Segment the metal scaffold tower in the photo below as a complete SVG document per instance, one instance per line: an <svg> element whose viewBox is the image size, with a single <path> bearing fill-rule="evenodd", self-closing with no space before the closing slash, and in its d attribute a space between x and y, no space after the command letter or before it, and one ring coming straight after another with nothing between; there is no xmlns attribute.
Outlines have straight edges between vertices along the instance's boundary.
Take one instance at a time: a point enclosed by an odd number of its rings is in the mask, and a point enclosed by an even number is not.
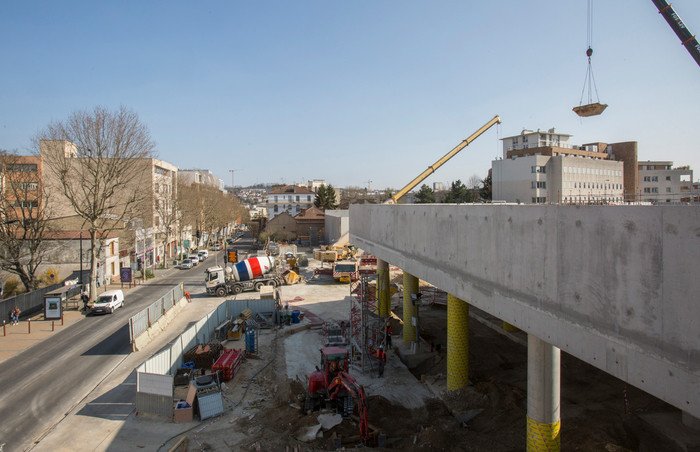
<svg viewBox="0 0 700 452"><path fill-rule="evenodd" d="M384 338L383 326L385 321L377 313L376 283L370 284L377 279L377 274L372 275L361 275L358 281L351 283L351 293L352 297L350 317L350 326L351 366L362 373L369 372L376 366L376 359L373 359L373 355L381 344Z"/></svg>

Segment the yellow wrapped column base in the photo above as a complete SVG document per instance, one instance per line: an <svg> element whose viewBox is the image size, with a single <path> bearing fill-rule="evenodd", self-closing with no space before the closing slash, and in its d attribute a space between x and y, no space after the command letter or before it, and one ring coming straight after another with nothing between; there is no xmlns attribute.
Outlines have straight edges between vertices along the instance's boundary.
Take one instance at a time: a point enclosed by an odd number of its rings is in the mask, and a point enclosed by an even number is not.
<svg viewBox="0 0 700 452"><path fill-rule="evenodd" d="M527 420L527 452L560 452L560 421L550 424L538 422L532 419L528 415Z"/></svg>

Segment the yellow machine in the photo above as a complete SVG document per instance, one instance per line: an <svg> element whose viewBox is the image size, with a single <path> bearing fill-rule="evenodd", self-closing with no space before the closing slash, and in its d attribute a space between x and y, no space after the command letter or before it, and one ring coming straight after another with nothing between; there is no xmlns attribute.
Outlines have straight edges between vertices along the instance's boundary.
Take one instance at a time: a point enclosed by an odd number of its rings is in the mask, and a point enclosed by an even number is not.
<svg viewBox="0 0 700 452"><path fill-rule="evenodd" d="M390 199L385 202L388 204L396 204L405 195L413 189L420 183L434 172L441 166L467 146L475 139L495 124L500 124L501 121L498 115L497 115L473 134L463 141L435 163L429 167L422 173L394 195Z"/></svg>

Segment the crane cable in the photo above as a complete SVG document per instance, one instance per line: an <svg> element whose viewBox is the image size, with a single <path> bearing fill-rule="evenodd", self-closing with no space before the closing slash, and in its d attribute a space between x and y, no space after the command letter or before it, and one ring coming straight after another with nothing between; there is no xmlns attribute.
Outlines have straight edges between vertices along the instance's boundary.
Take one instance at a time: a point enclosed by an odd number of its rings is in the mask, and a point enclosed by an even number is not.
<svg viewBox="0 0 700 452"><path fill-rule="evenodd" d="M599 103L599 98L597 88L592 70L591 57L593 53L592 46L593 29L592 22L592 0L587 0L587 49L586 54L588 58L588 64L585 78L580 101L580 105L583 105L583 101L587 86L588 90L588 94L587 103L592 105L593 101L592 94L595 90L596 100Z"/></svg>

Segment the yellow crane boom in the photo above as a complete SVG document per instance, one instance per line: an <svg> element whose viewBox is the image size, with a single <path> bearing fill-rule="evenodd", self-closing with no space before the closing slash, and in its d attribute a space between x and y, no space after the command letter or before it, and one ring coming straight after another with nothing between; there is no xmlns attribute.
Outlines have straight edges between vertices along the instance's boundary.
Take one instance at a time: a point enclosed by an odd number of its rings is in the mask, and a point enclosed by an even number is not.
<svg viewBox="0 0 700 452"><path fill-rule="evenodd" d="M396 193L387 203L392 204L396 204L398 200L413 189L426 178L437 170L441 166L473 141L496 123L500 124L501 121L498 115L497 115L474 133L464 140L458 145L419 175L403 188Z"/></svg>

